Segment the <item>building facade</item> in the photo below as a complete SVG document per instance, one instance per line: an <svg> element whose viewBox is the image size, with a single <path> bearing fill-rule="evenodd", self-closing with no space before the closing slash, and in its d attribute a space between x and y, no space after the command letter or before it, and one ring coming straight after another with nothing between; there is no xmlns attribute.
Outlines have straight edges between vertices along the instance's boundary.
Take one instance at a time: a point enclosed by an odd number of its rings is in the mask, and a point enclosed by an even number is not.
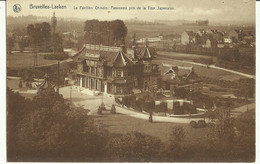
<svg viewBox="0 0 260 164"><path fill-rule="evenodd" d="M94 94L101 92L116 95L123 95L130 94L134 88L137 88L147 90L151 80L157 82L156 78L161 74L156 74L151 70L159 69L153 64L151 64L153 54L147 47L142 51L138 54L128 54L124 46L120 47L116 47L95 45L85 44L82 50L77 53L74 58L74 61L77 62L77 69L76 73L78 78L78 84L81 90L85 90L84 89ZM151 57L146 60L147 55ZM146 77L142 75L147 74Z"/></svg>
<svg viewBox="0 0 260 164"><path fill-rule="evenodd" d="M194 43L195 41L195 33L192 31L184 31L181 35L181 43L182 45L186 45L190 43Z"/></svg>

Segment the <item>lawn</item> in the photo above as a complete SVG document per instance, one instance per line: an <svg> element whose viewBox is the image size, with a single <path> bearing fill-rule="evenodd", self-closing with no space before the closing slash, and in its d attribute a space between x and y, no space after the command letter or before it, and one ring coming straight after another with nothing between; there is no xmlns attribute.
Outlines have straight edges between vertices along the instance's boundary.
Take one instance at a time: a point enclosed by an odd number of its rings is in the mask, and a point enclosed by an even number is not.
<svg viewBox="0 0 260 164"><path fill-rule="evenodd" d="M182 53L174 52L158 51L157 53L160 58L160 55L168 56L172 58L180 60L184 60L193 61L195 59L203 58L205 59L209 59L212 57L210 56L202 55L192 54Z"/></svg>
<svg viewBox="0 0 260 164"><path fill-rule="evenodd" d="M223 80L227 80L234 81L244 77L231 73L225 71L209 68L204 67L192 64L186 63L173 59L158 57L153 61L156 63L160 65L163 63L171 64L175 65L186 66L193 66L195 71L199 76L203 76L215 79ZM161 70L163 74L165 72L169 69L166 67L162 67Z"/></svg>
<svg viewBox="0 0 260 164"><path fill-rule="evenodd" d="M234 93L234 89L226 88L221 87L216 85L210 84L205 84L203 90L202 88L201 92L212 97L223 97L221 96L226 95L233 94Z"/></svg>
<svg viewBox="0 0 260 164"><path fill-rule="evenodd" d="M7 54L7 66L8 68L17 69L31 67L34 65L34 54L32 53L14 53L12 54ZM56 63L58 62L55 60L48 60L44 59L44 55L43 54L39 54L37 57L37 61L38 65L42 65Z"/></svg>
<svg viewBox="0 0 260 164"><path fill-rule="evenodd" d="M151 123L147 121L149 120L144 120L131 117L126 115L120 114L111 114L107 110L103 115L99 115L93 116L95 118L95 122L99 124L101 124L112 133L123 134L133 131L137 131L146 134L157 137L163 141L164 142L168 140L169 140L171 131L173 127L181 126L183 127L186 133L187 140L192 144L194 144L200 142L204 143L207 138L206 134L207 134L208 129L206 128L197 128L197 129L190 127L191 126L187 124L167 123Z"/></svg>
<svg viewBox="0 0 260 164"><path fill-rule="evenodd" d="M20 88L19 86L20 80L12 79L7 79L7 84L6 82L7 86L8 87L13 90L16 90L25 91L29 89L30 88L26 87L26 83L22 81L22 86L24 87Z"/></svg>

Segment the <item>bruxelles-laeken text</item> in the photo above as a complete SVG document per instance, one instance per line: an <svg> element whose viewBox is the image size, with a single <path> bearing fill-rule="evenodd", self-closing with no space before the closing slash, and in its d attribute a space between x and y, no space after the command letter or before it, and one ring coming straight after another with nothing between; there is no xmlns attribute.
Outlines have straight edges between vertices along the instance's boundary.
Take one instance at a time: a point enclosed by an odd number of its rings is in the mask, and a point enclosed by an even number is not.
<svg viewBox="0 0 260 164"><path fill-rule="evenodd" d="M45 5L47 4L38 5L30 4L29 7L31 9L67 9L67 6L65 5L57 4Z"/></svg>

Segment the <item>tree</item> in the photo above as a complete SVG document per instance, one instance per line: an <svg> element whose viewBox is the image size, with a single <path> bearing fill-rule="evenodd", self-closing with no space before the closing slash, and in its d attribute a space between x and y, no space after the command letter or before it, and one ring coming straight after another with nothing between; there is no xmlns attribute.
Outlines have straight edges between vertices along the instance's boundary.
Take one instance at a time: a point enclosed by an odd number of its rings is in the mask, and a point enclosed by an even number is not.
<svg viewBox="0 0 260 164"><path fill-rule="evenodd" d="M7 46L6 44L7 48L7 53L10 54L12 50L12 49L14 46L14 40L11 36L10 38L7 34L7 38L6 42Z"/></svg>
<svg viewBox="0 0 260 164"><path fill-rule="evenodd" d="M215 126L211 126L210 129L209 134L208 134L210 146L209 147L209 151L210 155L213 155L213 158L217 158L219 160L220 158L224 159L227 158L231 158L232 154L232 150L234 150L234 146L236 141L235 138L234 124L234 120L231 116L229 110L225 109L218 108L215 113L216 118L215 122Z"/></svg>
<svg viewBox="0 0 260 164"><path fill-rule="evenodd" d="M18 45L19 43L20 52L23 52L25 47L26 47L26 42L23 40L19 41Z"/></svg>
<svg viewBox="0 0 260 164"><path fill-rule="evenodd" d="M7 104L7 109L6 107L7 113L7 123L6 131L7 139L7 160L10 161L14 160L19 154L20 153L17 146L20 141L18 139L18 135L19 127L20 123L27 114L31 112L32 108L32 106L30 102L30 100L26 99L16 92L16 93L11 90L12 89L7 88L6 94Z"/></svg>
<svg viewBox="0 0 260 164"><path fill-rule="evenodd" d="M116 44L118 45L123 44L125 43L125 39L127 32L127 28L122 20L115 20L111 22L111 27L113 36Z"/></svg>
<svg viewBox="0 0 260 164"><path fill-rule="evenodd" d="M116 45L118 46L122 44L125 44L125 39L127 32L127 28L124 23L124 22L120 20L108 21L88 20L85 23L84 32L85 30L85 39L86 43L93 44L99 44L112 46Z"/></svg>
<svg viewBox="0 0 260 164"><path fill-rule="evenodd" d="M51 44L51 27L49 23L45 22L42 23L30 24L27 26L27 33L31 38L32 44L35 49L39 49L41 51L50 51Z"/></svg>
<svg viewBox="0 0 260 164"><path fill-rule="evenodd" d="M250 162L251 161L252 163L255 159L255 129L255 112L256 111L252 110L251 111L243 113L237 117L237 118L234 123L235 126L237 131L235 131L238 137L237 146L234 148L238 151L237 152L239 159Z"/></svg>
<svg viewBox="0 0 260 164"><path fill-rule="evenodd" d="M25 48L25 47L29 46L29 41L31 41L27 38L23 38L18 42L21 53L22 52L23 52Z"/></svg>
<svg viewBox="0 0 260 164"><path fill-rule="evenodd" d="M184 88L176 88L174 91L176 96L180 98L186 98L190 95L190 91Z"/></svg>
<svg viewBox="0 0 260 164"><path fill-rule="evenodd" d="M70 106L70 103L61 98L54 95L50 95L40 92L37 99L32 101L26 100L17 93L13 93L11 90L7 90L7 109L8 113L7 118L7 129L8 161L67 161L100 161L103 157L103 148L109 140L109 133L101 127L96 125L92 119L88 115L88 111L82 108L78 108L74 106ZM48 95L55 100L50 102L47 107L42 103L46 102ZM37 105L34 103L40 103Z"/></svg>
<svg viewBox="0 0 260 164"><path fill-rule="evenodd" d="M126 134L118 136L115 137L110 140L106 147L106 158L117 162L121 161L122 162L146 162L159 160L159 153L162 146L162 144L160 140L154 137L136 132L131 132Z"/></svg>
<svg viewBox="0 0 260 164"><path fill-rule="evenodd" d="M184 127L178 126L172 129L170 133L170 139L166 145L165 149L162 151L161 156L164 160L162 161L177 161L181 160L181 156L182 158L184 154L185 156L185 152L187 149L185 140L186 138L186 134L183 128Z"/></svg>
<svg viewBox="0 0 260 164"><path fill-rule="evenodd" d="M55 52L63 52L62 38L61 37L58 33L55 33L53 39L52 37L53 41L53 47L55 50Z"/></svg>
<svg viewBox="0 0 260 164"><path fill-rule="evenodd" d="M32 103L34 104L36 108L44 108L51 109L54 104L57 102L55 101L64 101L63 97L56 92L55 92L54 88L49 87L49 88L44 89L40 89L35 97L33 98Z"/></svg>
<svg viewBox="0 0 260 164"><path fill-rule="evenodd" d="M236 48L233 53L234 55L234 61L236 62L240 62L240 57L241 55L238 49Z"/></svg>

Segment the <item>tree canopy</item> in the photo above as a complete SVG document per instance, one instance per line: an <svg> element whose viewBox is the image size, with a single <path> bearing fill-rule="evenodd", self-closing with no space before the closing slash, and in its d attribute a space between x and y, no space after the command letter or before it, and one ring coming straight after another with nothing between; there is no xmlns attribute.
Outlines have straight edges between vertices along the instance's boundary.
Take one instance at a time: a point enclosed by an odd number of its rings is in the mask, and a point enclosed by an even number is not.
<svg viewBox="0 0 260 164"><path fill-rule="evenodd" d="M120 46L121 44L125 44L125 40L127 32L127 28L122 20L105 21L93 20L87 20L85 23L84 32L85 30L85 42L89 44L99 44L113 46L115 45Z"/></svg>
<svg viewBox="0 0 260 164"><path fill-rule="evenodd" d="M223 109L217 109L214 126L207 127L209 132L205 131L208 138L203 143L199 142L191 145L187 137L193 138L193 136L187 136L186 131L187 126L179 127L174 127L170 133L169 141L163 142L159 139L155 137L135 131L124 134L111 134L99 124L96 124L93 117L89 116L87 110L73 105L52 89L40 90L33 100L29 100L7 88L7 159L9 162L20 161L33 161L58 162L62 161L71 162L99 162L105 161L126 162L161 162L184 161L241 161L254 161L255 155L255 114L250 112L240 116L236 120L231 117L229 110ZM187 129L191 131L196 129Z"/></svg>
<svg viewBox="0 0 260 164"><path fill-rule="evenodd" d="M49 23L45 22L42 23L30 24L27 26L27 33L31 38L31 46L34 47L35 50L39 51L48 52L53 50L53 48L54 48L56 52L63 52L62 40L60 35L57 33L55 33L52 37L51 32L51 27Z"/></svg>

